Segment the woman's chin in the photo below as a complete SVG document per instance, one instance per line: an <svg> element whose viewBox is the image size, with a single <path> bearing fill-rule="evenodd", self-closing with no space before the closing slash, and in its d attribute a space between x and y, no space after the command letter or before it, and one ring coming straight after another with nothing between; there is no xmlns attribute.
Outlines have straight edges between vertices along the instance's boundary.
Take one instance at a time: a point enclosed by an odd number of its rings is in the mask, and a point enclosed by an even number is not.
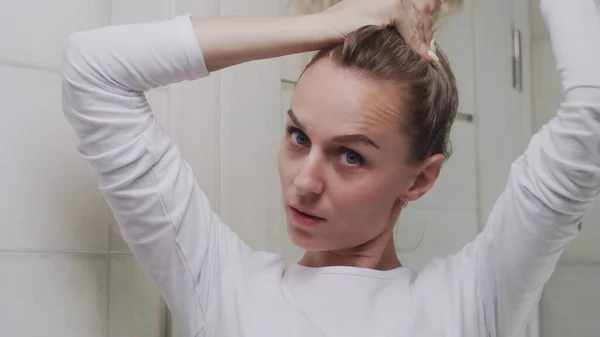
<svg viewBox="0 0 600 337"><path fill-rule="evenodd" d="M293 244L307 251L324 251L328 250L325 244L316 236L312 233L310 233L299 228L293 224L289 223L287 229L288 235Z"/></svg>

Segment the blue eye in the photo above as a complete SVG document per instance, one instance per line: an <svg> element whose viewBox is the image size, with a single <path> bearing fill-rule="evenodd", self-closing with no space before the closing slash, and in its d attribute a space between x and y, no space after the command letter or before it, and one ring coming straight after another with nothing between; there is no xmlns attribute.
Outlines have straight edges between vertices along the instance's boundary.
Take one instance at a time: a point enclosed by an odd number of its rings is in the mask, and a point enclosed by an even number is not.
<svg viewBox="0 0 600 337"><path fill-rule="evenodd" d="M342 164L349 166L356 166L363 165L364 163L364 158L359 154L351 150L345 149L343 149L341 154L341 158Z"/></svg>
<svg viewBox="0 0 600 337"><path fill-rule="evenodd" d="M308 138L304 133L298 132L294 132L292 135L292 137L298 145L307 145L308 143Z"/></svg>
<svg viewBox="0 0 600 337"><path fill-rule="evenodd" d="M310 141L308 137L305 133L298 129L292 127L288 127L290 128L287 128L287 132L288 136L295 145L301 146L305 146L310 144Z"/></svg>

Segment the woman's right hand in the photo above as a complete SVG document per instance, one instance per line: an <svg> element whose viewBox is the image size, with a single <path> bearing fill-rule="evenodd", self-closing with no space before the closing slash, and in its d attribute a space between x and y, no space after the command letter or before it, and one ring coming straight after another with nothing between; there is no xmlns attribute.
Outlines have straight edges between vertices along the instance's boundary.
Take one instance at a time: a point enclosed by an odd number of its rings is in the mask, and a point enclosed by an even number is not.
<svg viewBox="0 0 600 337"><path fill-rule="evenodd" d="M368 25L387 26L395 26L401 36L411 48L425 59L432 60L437 60L431 43L433 39L432 24L432 15L439 10L444 0L344 0L321 12L331 16L331 23L338 34L344 37L360 27Z"/></svg>

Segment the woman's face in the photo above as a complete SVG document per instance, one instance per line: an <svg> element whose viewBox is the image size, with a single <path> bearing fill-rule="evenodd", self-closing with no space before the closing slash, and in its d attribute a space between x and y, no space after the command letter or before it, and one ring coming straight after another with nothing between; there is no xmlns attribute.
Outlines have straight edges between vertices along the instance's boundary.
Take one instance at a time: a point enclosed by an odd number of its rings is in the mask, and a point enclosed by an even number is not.
<svg viewBox="0 0 600 337"><path fill-rule="evenodd" d="M406 136L401 133L403 97L398 87L385 82L367 78L336 66L327 59L322 59L306 70L296 87L286 122L287 134L282 143L279 155L279 170L288 222L288 233L295 244L309 251L325 251L350 249L367 243L385 233L390 233L401 210L404 199L411 201L421 197L432 185L440 170L435 168L437 161L432 159L417 165L411 165L406 161L408 148Z"/></svg>

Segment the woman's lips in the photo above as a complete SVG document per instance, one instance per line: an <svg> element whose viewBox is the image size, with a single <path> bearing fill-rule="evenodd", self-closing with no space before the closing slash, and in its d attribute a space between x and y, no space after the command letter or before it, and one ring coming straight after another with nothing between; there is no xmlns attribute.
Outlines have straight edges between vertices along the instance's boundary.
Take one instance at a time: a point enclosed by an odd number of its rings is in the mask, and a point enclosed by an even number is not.
<svg viewBox="0 0 600 337"><path fill-rule="evenodd" d="M325 219L303 212L295 208L290 206L290 214L293 222L301 226L308 227L313 227L322 222L326 220Z"/></svg>

